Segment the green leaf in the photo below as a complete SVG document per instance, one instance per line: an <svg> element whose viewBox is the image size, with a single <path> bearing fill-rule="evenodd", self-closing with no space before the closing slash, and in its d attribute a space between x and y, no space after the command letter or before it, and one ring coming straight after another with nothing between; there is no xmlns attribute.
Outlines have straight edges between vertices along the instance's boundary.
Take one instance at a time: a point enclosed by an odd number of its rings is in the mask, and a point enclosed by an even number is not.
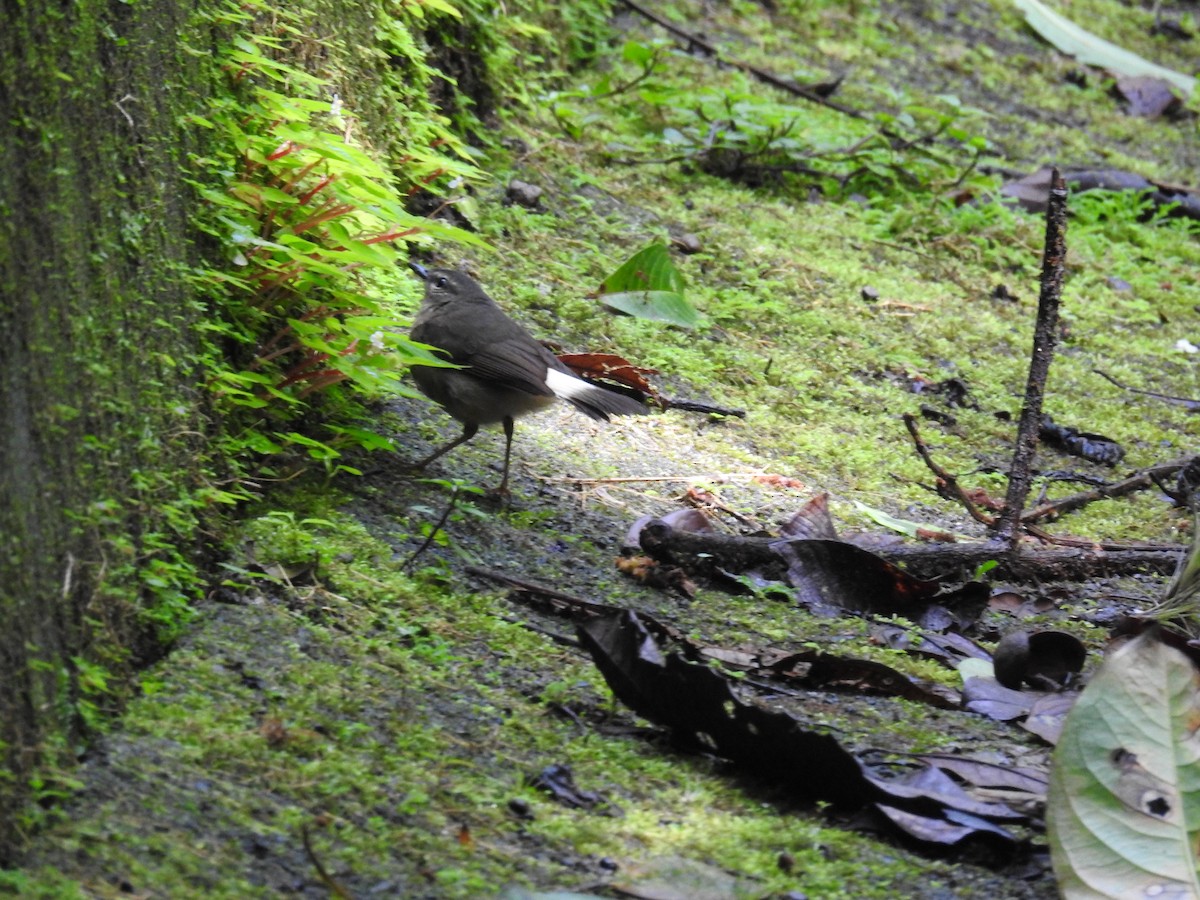
<svg viewBox="0 0 1200 900"><path fill-rule="evenodd" d="M1112 653L1081 695L1069 715L1054 756L1048 792L1047 826L1055 872L1064 898L1200 897L1197 850L1200 824L1200 674L1185 654L1164 644L1151 630Z"/></svg>
<svg viewBox="0 0 1200 900"><path fill-rule="evenodd" d="M643 319L665 322L689 329L693 328L701 322L701 317L693 307L680 294L666 291L637 291L602 295L601 301L606 307Z"/></svg>
<svg viewBox="0 0 1200 900"><path fill-rule="evenodd" d="M682 294L685 284L683 277L671 260L666 245L659 241L655 241L637 252L602 283L601 294L618 293L628 291L668 291Z"/></svg>
<svg viewBox="0 0 1200 900"><path fill-rule="evenodd" d="M971 537L950 532L946 529L896 517L882 510L869 506L858 501L854 501L857 508L878 524L884 527L913 538L918 538L925 534L935 533L952 534L958 539L964 541L970 541Z"/></svg>
<svg viewBox="0 0 1200 900"><path fill-rule="evenodd" d="M691 329L701 322L700 314L684 299L685 280L671 259L667 247L659 241L655 241L635 254L602 283L600 290L602 304L612 309L644 319L666 322Z"/></svg>
<svg viewBox="0 0 1200 900"><path fill-rule="evenodd" d="M242 439L242 444L249 449L262 454L274 454L279 453L283 450L281 445L273 441L266 435L256 430L251 430Z"/></svg>
<svg viewBox="0 0 1200 900"><path fill-rule="evenodd" d="M328 426L333 433L350 441L362 449L370 451L377 450L382 450L390 452L396 452L396 445L391 439L366 429L352 427L334 426Z"/></svg>
<svg viewBox="0 0 1200 900"><path fill-rule="evenodd" d="M1100 67L1121 75L1155 77L1168 81L1190 95L1195 88L1196 78L1155 64L1134 53L1102 39L1054 12L1038 0L1012 0L1017 8L1023 12L1029 25L1056 48L1085 64Z"/></svg>
<svg viewBox="0 0 1200 900"><path fill-rule="evenodd" d="M629 62L644 66L649 62L653 60L655 53L654 49L644 44L634 41L629 41L624 45L622 53L624 59Z"/></svg>

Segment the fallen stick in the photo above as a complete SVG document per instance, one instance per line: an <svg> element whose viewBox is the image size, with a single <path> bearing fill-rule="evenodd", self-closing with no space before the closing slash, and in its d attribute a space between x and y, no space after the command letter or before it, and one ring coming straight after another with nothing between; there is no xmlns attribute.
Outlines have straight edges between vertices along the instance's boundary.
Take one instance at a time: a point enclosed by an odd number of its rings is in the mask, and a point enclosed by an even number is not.
<svg viewBox="0 0 1200 900"><path fill-rule="evenodd" d="M916 578L966 581L984 563L997 562L989 577L1015 581L1076 581L1096 577L1137 573L1170 574L1175 568L1183 548L1173 545L1100 545L1058 550L1028 550L1013 555L994 543L906 545L870 549L874 554L903 567ZM639 542L644 553L661 562L677 565L690 573L737 572L755 571L767 580L783 581L788 566L771 545L783 539L681 531L655 519L643 527Z"/></svg>

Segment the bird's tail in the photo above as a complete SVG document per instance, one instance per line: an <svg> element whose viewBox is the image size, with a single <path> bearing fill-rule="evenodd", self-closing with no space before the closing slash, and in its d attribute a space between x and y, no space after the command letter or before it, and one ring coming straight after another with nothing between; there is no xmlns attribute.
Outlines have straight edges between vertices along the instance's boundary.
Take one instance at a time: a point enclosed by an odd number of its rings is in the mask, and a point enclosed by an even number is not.
<svg viewBox="0 0 1200 900"><path fill-rule="evenodd" d="M577 409L592 418L599 420L607 420L614 415L631 415L648 413L651 409L642 402L631 397L586 381L573 375L552 369L547 374L547 384L557 397L570 403Z"/></svg>

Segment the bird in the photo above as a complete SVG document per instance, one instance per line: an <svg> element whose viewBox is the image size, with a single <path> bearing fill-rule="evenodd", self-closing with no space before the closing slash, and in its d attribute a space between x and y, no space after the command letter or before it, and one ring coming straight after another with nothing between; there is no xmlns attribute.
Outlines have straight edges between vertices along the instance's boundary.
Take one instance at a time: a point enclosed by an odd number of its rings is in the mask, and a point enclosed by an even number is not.
<svg viewBox="0 0 1200 900"><path fill-rule="evenodd" d="M411 340L437 348L440 356L462 368L414 365L410 371L418 388L464 426L460 436L413 465L420 469L474 437L481 425L501 422L506 440L503 475L496 494L507 495L514 423L517 417L546 408L560 398L595 420L608 420L610 416L648 413L650 409L638 399L603 388L576 376L557 357L515 320L508 316L471 276L459 270L430 269L411 261L410 268L426 282L424 298L410 332Z"/></svg>

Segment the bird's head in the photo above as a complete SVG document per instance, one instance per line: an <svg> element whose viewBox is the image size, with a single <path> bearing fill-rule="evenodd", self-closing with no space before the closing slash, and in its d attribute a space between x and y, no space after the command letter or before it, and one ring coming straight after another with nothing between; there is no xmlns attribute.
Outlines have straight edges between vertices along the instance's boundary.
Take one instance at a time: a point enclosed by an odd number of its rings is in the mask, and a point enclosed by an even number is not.
<svg viewBox="0 0 1200 900"><path fill-rule="evenodd" d="M462 300L490 301L486 294L474 279L466 273L458 270L444 269L427 269L417 263L409 263L410 268L424 280L426 285L424 302L426 305L439 306Z"/></svg>

